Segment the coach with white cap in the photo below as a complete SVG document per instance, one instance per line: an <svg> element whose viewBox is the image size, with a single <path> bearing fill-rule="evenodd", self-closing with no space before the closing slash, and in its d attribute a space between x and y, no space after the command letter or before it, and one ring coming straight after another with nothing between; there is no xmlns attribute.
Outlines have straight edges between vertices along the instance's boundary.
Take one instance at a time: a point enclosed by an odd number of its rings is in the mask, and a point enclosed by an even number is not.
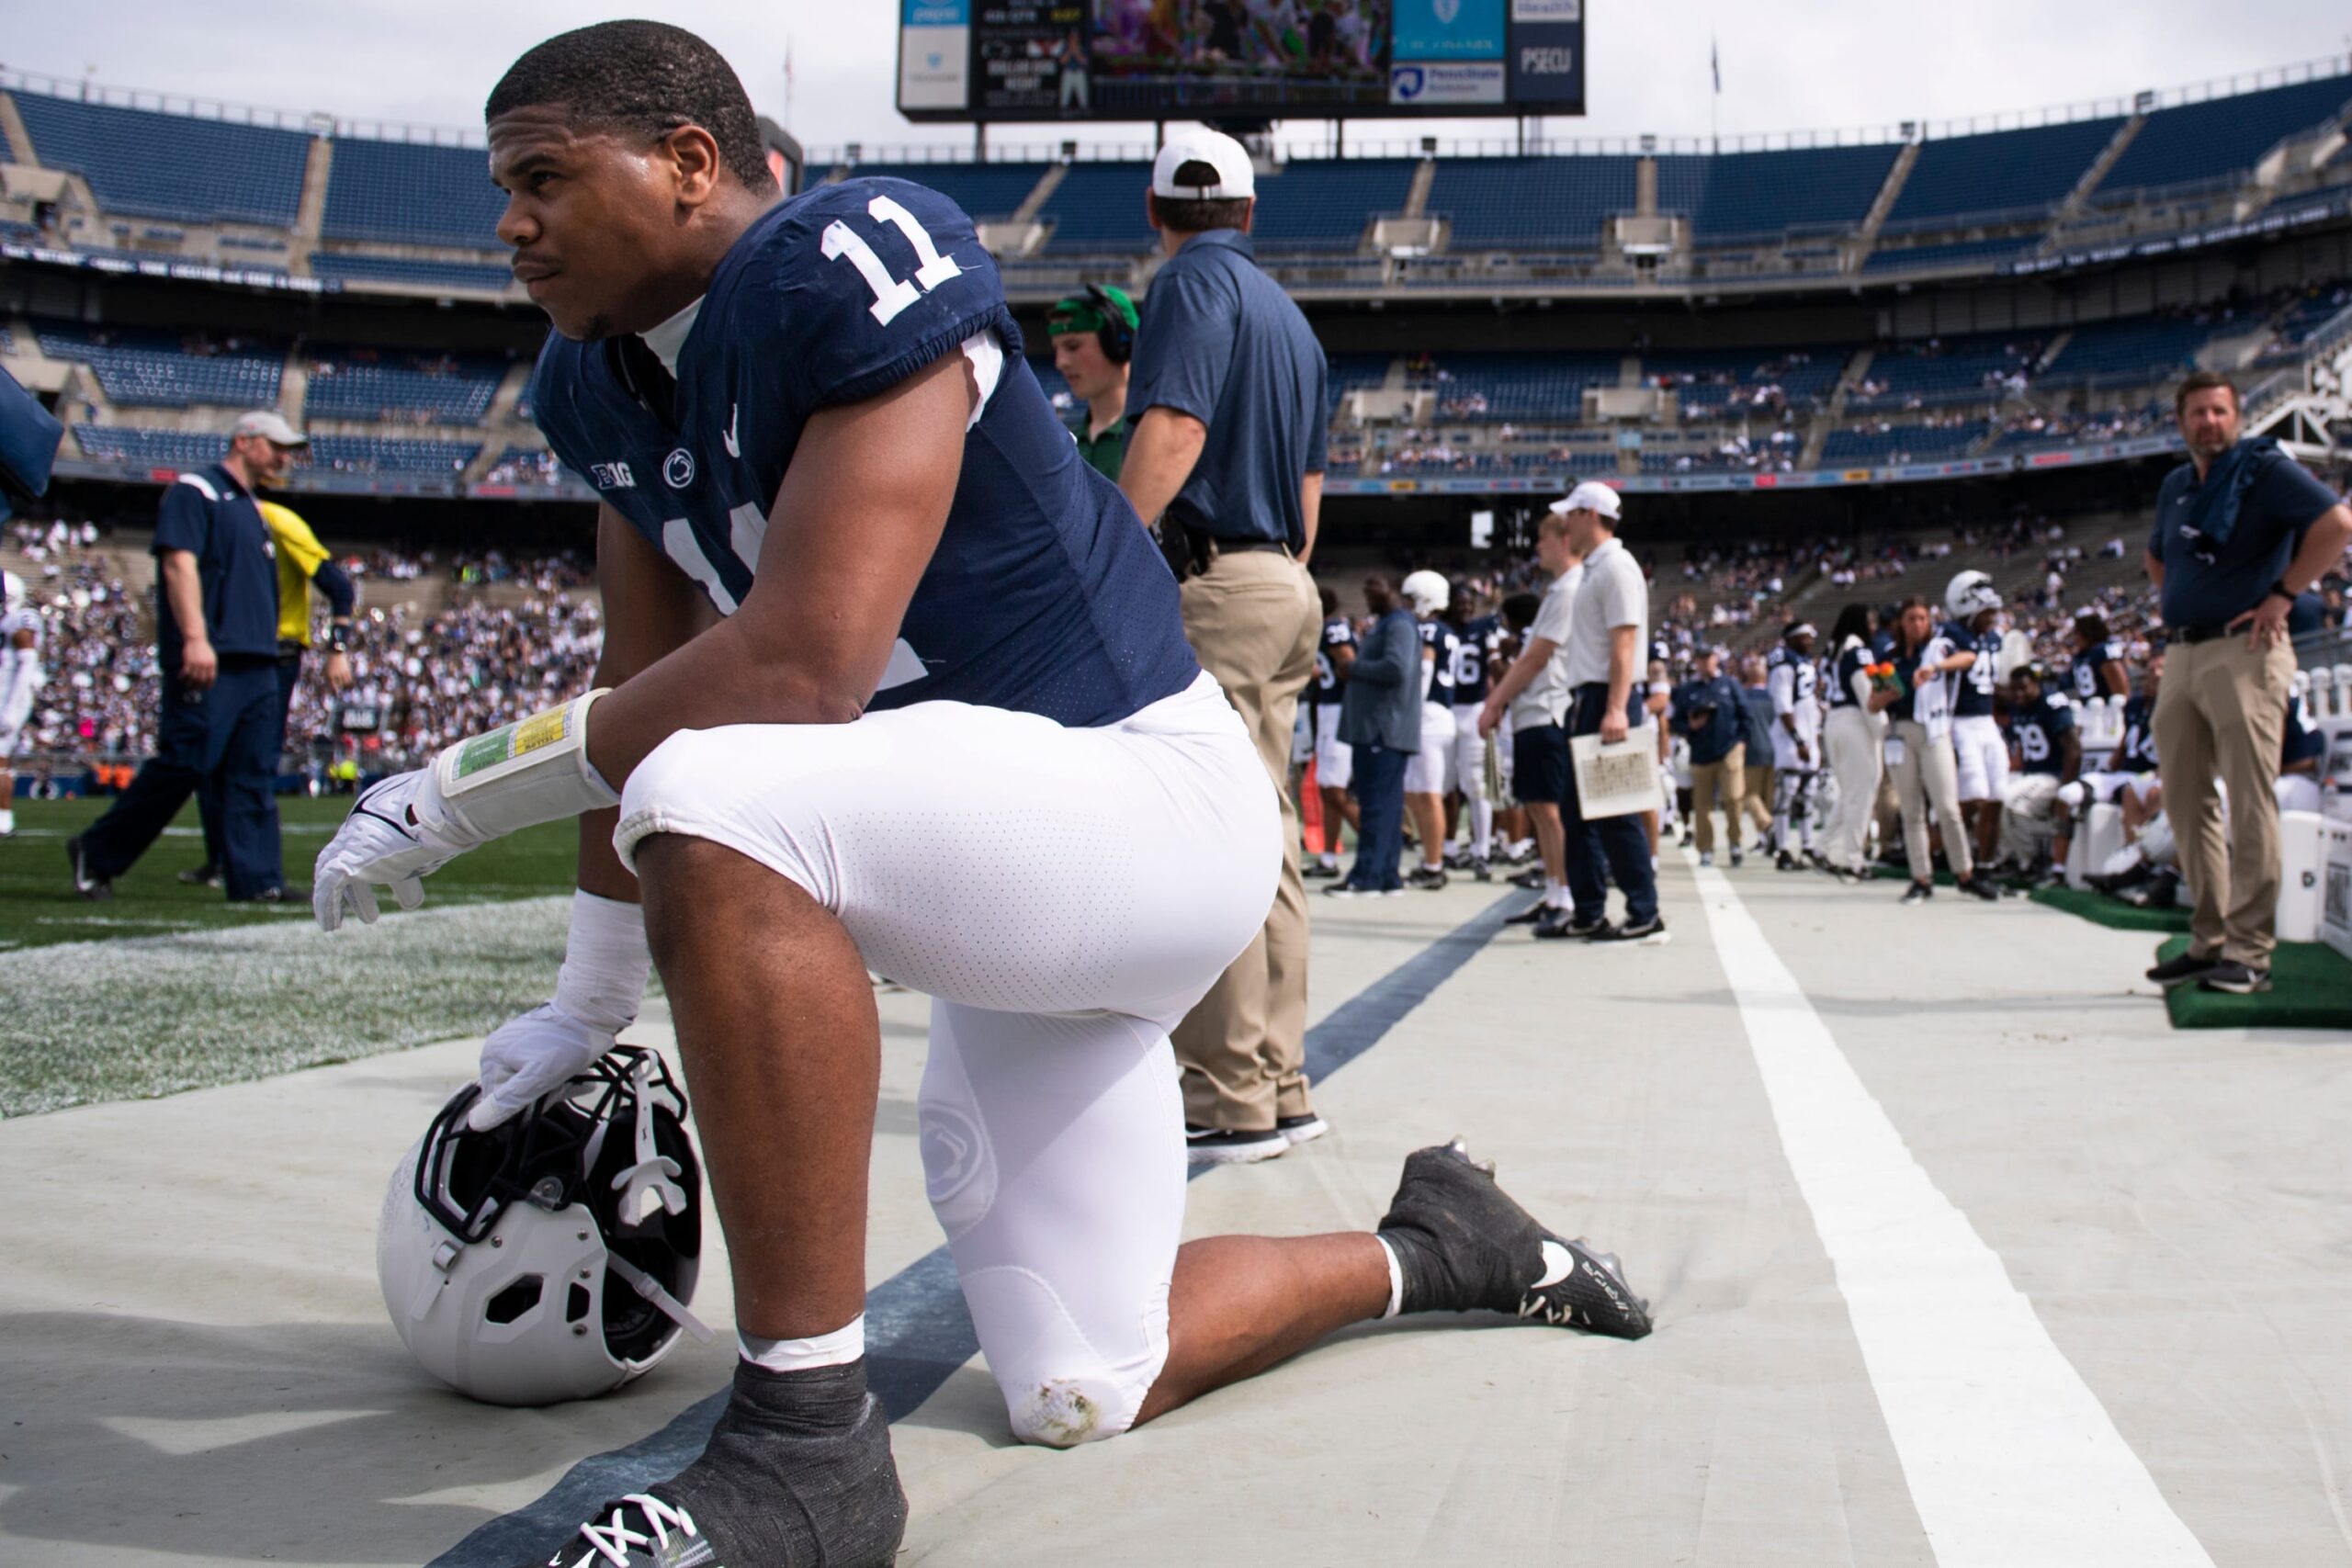
<svg viewBox="0 0 2352 1568"><path fill-rule="evenodd" d="M1295 809L1284 786L1296 701L1312 673L1320 626L1319 601L1306 566L1315 537L1325 467L1328 369L1322 350L1295 304L1251 259L1254 173L1247 152L1233 138L1202 130L1171 137L1155 159L1147 208L1167 256L1141 307L1130 370L1122 488L1146 525L1155 525L1180 581L1184 629L1196 655L1250 728L1284 813L1283 874L1265 928L1172 1035L1182 1071L1190 1149L1197 1160L1263 1159L1324 1129L1309 1104L1304 1066L1308 930Z"/></svg>
<svg viewBox="0 0 2352 1568"><path fill-rule="evenodd" d="M239 417L220 461L179 476L163 492L153 548L159 560L156 638L163 682L156 751L107 813L67 846L77 892L88 899L108 897L112 879L130 868L200 786L219 801L220 872L231 902L275 902L284 893L275 790L282 723L278 664L278 590L272 536L254 494L258 485L277 483L306 437L273 411L256 411Z"/></svg>
<svg viewBox="0 0 2352 1568"><path fill-rule="evenodd" d="M1605 745L1624 740L1642 698L1634 679L1647 659L1647 583L1642 570L1615 536L1623 505L1616 490L1589 479L1551 508L1567 520L1570 545L1583 558L1584 568L1565 649L1571 699L1567 728L1570 738L1598 734ZM1599 942L1663 943L1668 934L1659 914L1653 858L1643 819L1638 814L1586 819L1572 766L1562 804L1566 868L1573 911L1569 932ZM1607 880L1613 879L1625 897L1625 918L1621 925L1606 920Z"/></svg>

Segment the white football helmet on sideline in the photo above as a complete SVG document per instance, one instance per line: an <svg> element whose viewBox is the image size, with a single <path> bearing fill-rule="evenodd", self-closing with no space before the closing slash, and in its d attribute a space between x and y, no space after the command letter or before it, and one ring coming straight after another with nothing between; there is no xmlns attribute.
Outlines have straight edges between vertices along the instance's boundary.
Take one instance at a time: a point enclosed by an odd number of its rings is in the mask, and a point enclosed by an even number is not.
<svg viewBox="0 0 2352 1568"><path fill-rule="evenodd" d="M1988 573L1972 570L1956 574L1948 584L1945 598L1947 612L1963 626L1984 611L2000 609L2003 602Z"/></svg>
<svg viewBox="0 0 2352 1568"><path fill-rule="evenodd" d="M1399 586L1399 591L1415 613L1426 616L1440 614L1447 608L1450 601L1450 589L1446 578L1434 570L1421 570L1408 574Z"/></svg>
<svg viewBox="0 0 2352 1568"><path fill-rule="evenodd" d="M688 1105L657 1054L639 1047L617 1046L557 1095L487 1131L468 1130L465 1118L481 1088L469 1084L447 1102L393 1174L377 1231L379 1283L396 1330L426 1371L470 1397L501 1405L541 1405L605 1393L658 1364L684 1332L711 1337L687 1308L700 1270L700 1168L683 1121Z"/></svg>

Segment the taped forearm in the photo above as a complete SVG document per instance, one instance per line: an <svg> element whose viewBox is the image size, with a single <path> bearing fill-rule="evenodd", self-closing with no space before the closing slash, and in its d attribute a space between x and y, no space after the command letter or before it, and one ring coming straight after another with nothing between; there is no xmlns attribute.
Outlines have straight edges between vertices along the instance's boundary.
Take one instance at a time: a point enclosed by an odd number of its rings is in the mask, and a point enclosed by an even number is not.
<svg viewBox="0 0 2352 1568"><path fill-rule="evenodd" d="M641 907L581 890L574 894L564 958L553 997L558 1007L572 1018L616 1035L635 1020L652 969Z"/></svg>
<svg viewBox="0 0 2352 1568"><path fill-rule="evenodd" d="M589 712L605 692L598 690L493 731L455 744L439 754L430 767L434 788L419 796L417 809L426 827L464 848L529 827L617 805L619 798L587 759L586 735Z"/></svg>

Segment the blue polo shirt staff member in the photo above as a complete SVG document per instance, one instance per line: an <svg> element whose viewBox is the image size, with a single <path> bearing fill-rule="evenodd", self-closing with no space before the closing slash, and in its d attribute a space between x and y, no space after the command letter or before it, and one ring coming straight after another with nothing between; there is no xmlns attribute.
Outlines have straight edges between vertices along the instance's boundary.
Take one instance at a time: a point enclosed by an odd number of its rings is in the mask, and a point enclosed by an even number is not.
<svg viewBox="0 0 2352 1568"><path fill-rule="evenodd" d="M232 428L228 454L218 463L179 477L163 492L153 548L158 558L158 659L163 673L157 750L109 810L67 846L76 891L87 899L111 897L111 882L130 868L199 788L217 792L222 874L230 901L278 901L284 895L275 792L281 716L278 664L278 593L271 536L254 494L256 485L277 483L305 437L274 412L243 414Z"/></svg>
<svg viewBox="0 0 2352 1568"><path fill-rule="evenodd" d="M2175 412L2191 459L2167 476L2159 492L2146 558L2170 640L2153 718L2165 810L2176 832L2180 873L2193 901L2190 946L2181 956L2148 970L2148 978L2165 987L2193 981L2204 988L2242 994L2267 990L2282 861L2274 784L2296 664L2287 630L2288 614L2352 541L2352 509L2268 439L2242 440L2239 394L2226 375L2200 371L2183 379ZM2224 839L2220 787L2226 786L2230 816Z"/></svg>
<svg viewBox="0 0 2352 1568"><path fill-rule="evenodd" d="M1283 809L1284 866L1265 929L1172 1034L1182 1072L1190 1150L1197 1161L1261 1160L1327 1129L1309 1105L1304 1067L1308 931L1295 809L1285 786L1296 701L1313 671L1319 624L1317 595L1306 566L1315 540L1325 468L1328 368L1322 350L1295 304L1253 261L1254 172L1247 152L1230 137L1206 130L1171 137L1154 161L1147 205L1166 256L1139 312L1126 406L1130 431L1119 483L1143 522L1155 525L1179 579L1184 630L1195 654L1249 727Z"/></svg>

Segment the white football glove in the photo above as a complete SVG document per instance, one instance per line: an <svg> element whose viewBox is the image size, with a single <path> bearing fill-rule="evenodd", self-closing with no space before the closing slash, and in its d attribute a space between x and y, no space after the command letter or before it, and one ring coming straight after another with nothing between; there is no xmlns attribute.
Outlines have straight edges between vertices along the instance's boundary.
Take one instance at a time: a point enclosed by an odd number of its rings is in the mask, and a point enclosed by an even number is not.
<svg viewBox="0 0 2352 1568"><path fill-rule="evenodd" d="M510 1021L487 1038L481 1057L481 1094L468 1113L468 1128L479 1132L504 1122L586 1071L616 1044L616 1033L571 1016L557 1002L550 1000Z"/></svg>
<svg viewBox="0 0 2352 1568"><path fill-rule="evenodd" d="M397 774L379 782L359 796L346 820L319 855L314 867L313 913L323 930L335 931L347 911L372 924L380 913L373 886L385 885L401 908L413 910L424 901L421 878L486 840L465 831L440 805L434 770L429 768Z"/></svg>
<svg viewBox="0 0 2352 1568"><path fill-rule="evenodd" d="M581 891L574 894L563 962L553 999L507 1022L486 1040L481 1058L481 1096L469 1111L469 1127L478 1131L497 1125L581 1075L614 1046L617 1034L635 1019L651 970L640 907Z"/></svg>

